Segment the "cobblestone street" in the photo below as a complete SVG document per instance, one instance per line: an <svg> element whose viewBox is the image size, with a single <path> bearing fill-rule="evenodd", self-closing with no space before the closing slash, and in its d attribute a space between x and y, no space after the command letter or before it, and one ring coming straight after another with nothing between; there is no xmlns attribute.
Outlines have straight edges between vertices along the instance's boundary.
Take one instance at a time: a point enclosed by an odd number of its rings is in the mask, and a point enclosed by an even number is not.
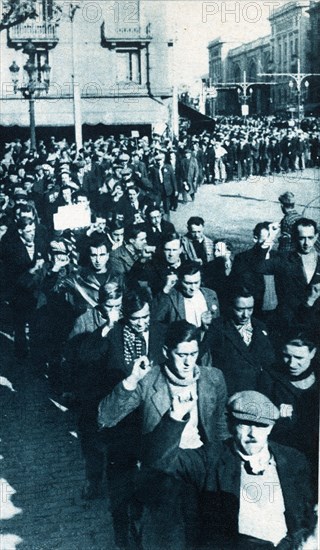
<svg viewBox="0 0 320 550"><path fill-rule="evenodd" d="M1 535L13 535L20 538L19 550L80 550L110 550L114 548L112 524L107 499L87 502L81 499L81 492L84 482L84 467L78 439L74 436L76 429L73 416L68 410L62 411L50 400L45 373L35 372L35 368L27 362L18 363L12 359L12 341L1 332L0 339L1 375L11 382L15 391L11 391L8 387L1 386L1 477ZM0 550L9 550L9 537L4 537L0 542Z"/></svg>

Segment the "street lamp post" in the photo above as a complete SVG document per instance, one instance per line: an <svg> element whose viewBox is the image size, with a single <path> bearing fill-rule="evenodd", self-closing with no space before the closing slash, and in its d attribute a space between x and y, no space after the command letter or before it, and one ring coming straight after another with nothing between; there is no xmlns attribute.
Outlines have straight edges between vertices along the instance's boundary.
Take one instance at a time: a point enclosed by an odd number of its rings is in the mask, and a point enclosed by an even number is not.
<svg viewBox="0 0 320 550"><path fill-rule="evenodd" d="M215 89L216 93L220 90L236 89L238 94L238 98L242 105L242 114L245 118L249 115L249 110L248 101L252 98L253 92L253 86L265 85L265 82L261 82L255 81L251 82L247 82L247 76L246 71L243 71L243 82L223 82L216 85Z"/></svg>
<svg viewBox="0 0 320 550"><path fill-rule="evenodd" d="M28 77L27 81L20 86L18 74L19 74L20 68L14 60L9 69L12 75L12 80L15 95L19 90L24 97L29 100L30 137L30 147L34 152L36 149L36 136L35 113L35 104L36 94L42 91L48 92L50 81L50 74L51 68L46 61L40 68L43 77L41 81L38 68L35 63L36 48L30 39L26 45L23 51L28 57L27 61L23 67Z"/></svg>
<svg viewBox="0 0 320 550"><path fill-rule="evenodd" d="M305 79L315 76L320 76L320 73L301 73L301 62L299 56L297 59L297 73L259 73L258 77L259 76L270 76L274 77L278 76L283 77L283 76L291 78L291 80L289 83L290 88L293 89L294 81L296 84L297 93L298 115L298 121L300 126L301 114L301 92L302 82L307 89L309 86L309 82Z"/></svg>
<svg viewBox="0 0 320 550"><path fill-rule="evenodd" d="M248 106L249 101L252 97L253 93L252 83L247 83L246 71L244 71L243 74L243 81L242 83L237 85L237 88L238 98L241 103L242 113L246 120L249 113L249 104Z"/></svg>

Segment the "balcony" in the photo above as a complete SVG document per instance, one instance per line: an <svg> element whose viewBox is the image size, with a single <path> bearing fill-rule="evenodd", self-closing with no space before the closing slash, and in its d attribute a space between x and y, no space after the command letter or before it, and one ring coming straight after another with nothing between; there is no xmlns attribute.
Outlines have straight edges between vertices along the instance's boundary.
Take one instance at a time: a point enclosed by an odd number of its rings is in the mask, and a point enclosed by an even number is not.
<svg viewBox="0 0 320 550"><path fill-rule="evenodd" d="M21 47L30 40L37 46L53 47L58 43L57 28L57 24L46 22L31 22L22 24L13 27L8 30L8 41L10 46Z"/></svg>
<svg viewBox="0 0 320 550"><path fill-rule="evenodd" d="M101 44L103 47L107 47L111 49L120 46L134 45L143 48L153 39L150 32L152 26L149 24L143 29L138 22L130 25L124 23L124 24L108 26L108 28L104 21L101 26Z"/></svg>

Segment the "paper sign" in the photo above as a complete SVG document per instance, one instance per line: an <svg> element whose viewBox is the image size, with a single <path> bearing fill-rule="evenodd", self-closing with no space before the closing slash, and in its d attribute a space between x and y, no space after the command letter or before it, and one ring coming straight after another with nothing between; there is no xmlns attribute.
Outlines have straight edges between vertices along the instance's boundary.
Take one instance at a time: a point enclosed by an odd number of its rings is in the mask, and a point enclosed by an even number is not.
<svg viewBox="0 0 320 550"><path fill-rule="evenodd" d="M134 138L139 138L140 136L140 135L139 131L136 130L132 130L131 133L131 137Z"/></svg>
<svg viewBox="0 0 320 550"><path fill-rule="evenodd" d="M249 106L246 104L244 104L241 106L242 116L248 116L249 114Z"/></svg>
<svg viewBox="0 0 320 550"><path fill-rule="evenodd" d="M67 229L73 229L86 227L90 226L91 222L91 211L83 204L77 204L64 206L58 208L58 212L54 214L53 218L54 224L54 229L59 231L63 231Z"/></svg>

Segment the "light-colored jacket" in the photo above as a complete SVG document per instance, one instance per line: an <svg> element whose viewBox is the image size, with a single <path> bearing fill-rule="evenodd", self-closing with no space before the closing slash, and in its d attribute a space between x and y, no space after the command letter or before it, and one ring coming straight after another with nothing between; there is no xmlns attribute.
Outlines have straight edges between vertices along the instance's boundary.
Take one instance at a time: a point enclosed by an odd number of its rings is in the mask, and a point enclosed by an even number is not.
<svg viewBox="0 0 320 550"><path fill-rule="evenodd" d="M184 235L181 240L183 251L187 258L192 261L196 261L198 259L192 240L187 236L189 235ZM206 254L206 261L209 262L213 260L214 256L213 257L214 247L213 242L209 237L204 236L204 246Z"/></svg>
<svg viewBox="0 0 320 550"><path fill-rule="evenodd" d="M136 389L132 391L126 390L122 383L118 384L113 391L100 402L98 421L101 427L114 427L124 418L139 407L142 411L142 430L144 434L151 432L159 423L161 419L170 409L172 400L168 382L163 370L160 366L155 366L138 384ZM227 396L226 386L222 372L218 369L211 367L200 367L200 376L197 383L199 423L205 434L206 439L210 442L217 438L222 440L228 437L225 413L225 408Z"/></svg>

